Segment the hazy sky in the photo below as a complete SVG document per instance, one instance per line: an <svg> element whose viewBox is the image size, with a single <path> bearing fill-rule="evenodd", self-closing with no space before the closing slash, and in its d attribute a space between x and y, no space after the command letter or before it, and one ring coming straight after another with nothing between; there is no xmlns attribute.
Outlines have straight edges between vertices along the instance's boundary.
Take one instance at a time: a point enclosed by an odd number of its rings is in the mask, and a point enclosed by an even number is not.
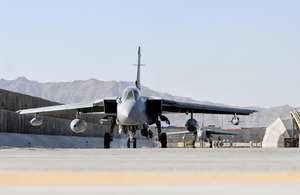
<svg viewBox="0 0 300 195"><path fill-rule="evenodd" d="M57 82L89 79L94 78L99 80L134 81L136 77L136 68L131 65L137 63L137 48L141 45L142 53L142 63L147 64L142 69L142 85L163 92L189 97L194 99L237 106L251 106L270 107L288 104L295 107L300 107L300 1L253 0L219 1L182 0L136 1L64 0L34 1L26 0L0 1L0 78L11 80L23 75L30 80L36 80L40 82Z"/></svg>

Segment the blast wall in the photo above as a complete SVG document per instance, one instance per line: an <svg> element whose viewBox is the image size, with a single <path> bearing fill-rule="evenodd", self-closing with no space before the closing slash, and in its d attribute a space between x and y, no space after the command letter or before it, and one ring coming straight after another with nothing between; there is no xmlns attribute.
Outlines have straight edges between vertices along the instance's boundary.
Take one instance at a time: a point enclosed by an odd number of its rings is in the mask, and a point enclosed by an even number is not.
<svg viewBox="0 0 300 195"><path fill-rule="evenodd" d="M290 117L286 119L277 118L266 130L266 133L263 140L262 145L263 148L273 148L284 147L284 139L287 138L295 138L295 136L298 137L297 131L293 129L292 120Z"/></svg>
<svg viewBox="0 0 300 195"><path fill-rule="evenodd" d="M109 125L98 125L98 120L103 117L100 115L83 115L82 118L88 122L88 127L86 131L78 134L71 131L70 126L71 121L75 118L76 113L72 114L55 116L51 117L47 116L42 116L43 124L42 126L36 127L31 126L29 122L32 118L27 116L21 115L15 113L17 110L30 108L41 107L46 106L59 105L59 103L53 102L39 98L22 94L0 89L0 132L31 134L58 135L74 136L97 137L103 137L105 132L109 132ZM114 136L118 138L117 131Z"/></svg>

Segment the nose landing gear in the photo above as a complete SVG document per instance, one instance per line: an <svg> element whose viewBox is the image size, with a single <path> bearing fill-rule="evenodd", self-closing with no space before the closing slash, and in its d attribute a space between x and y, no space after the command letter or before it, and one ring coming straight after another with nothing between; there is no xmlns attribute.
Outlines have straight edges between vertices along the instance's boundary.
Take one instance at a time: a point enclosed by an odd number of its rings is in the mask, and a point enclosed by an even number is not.
<svg viewBox="0 0 300 195"><path fill-rule="evenodd" d="M135 138L131 136L127 138L127 148L130 148L130 143L132 143L132 148L136 148L136 138Z"/></svg>

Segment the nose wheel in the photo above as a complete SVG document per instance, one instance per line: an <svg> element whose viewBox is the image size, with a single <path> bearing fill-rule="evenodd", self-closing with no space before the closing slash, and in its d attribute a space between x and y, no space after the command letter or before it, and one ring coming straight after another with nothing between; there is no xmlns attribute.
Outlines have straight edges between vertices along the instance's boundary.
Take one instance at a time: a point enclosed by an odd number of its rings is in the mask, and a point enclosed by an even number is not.
<svg viewBox="0 0 300 195"><path fill-rule="evenodd" d="M128 137L127 140L127 148L130 148L130 143L132 143L132 148L136 148L136 138L132 137Z"/></svg>

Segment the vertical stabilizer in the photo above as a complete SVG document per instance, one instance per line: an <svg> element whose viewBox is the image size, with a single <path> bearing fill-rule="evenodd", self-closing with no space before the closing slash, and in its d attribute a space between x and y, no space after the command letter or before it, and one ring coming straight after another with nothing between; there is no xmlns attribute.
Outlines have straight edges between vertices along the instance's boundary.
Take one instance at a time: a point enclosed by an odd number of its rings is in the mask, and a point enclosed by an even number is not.
<svg viewBox="0 0 300 195"><path fill-rule="evenodd" d="M140 89L140 65L141 67L140 60L141 56L140 49L140 45L138 48L138 59L137 70L137 74L136 87Z"/></svg>

